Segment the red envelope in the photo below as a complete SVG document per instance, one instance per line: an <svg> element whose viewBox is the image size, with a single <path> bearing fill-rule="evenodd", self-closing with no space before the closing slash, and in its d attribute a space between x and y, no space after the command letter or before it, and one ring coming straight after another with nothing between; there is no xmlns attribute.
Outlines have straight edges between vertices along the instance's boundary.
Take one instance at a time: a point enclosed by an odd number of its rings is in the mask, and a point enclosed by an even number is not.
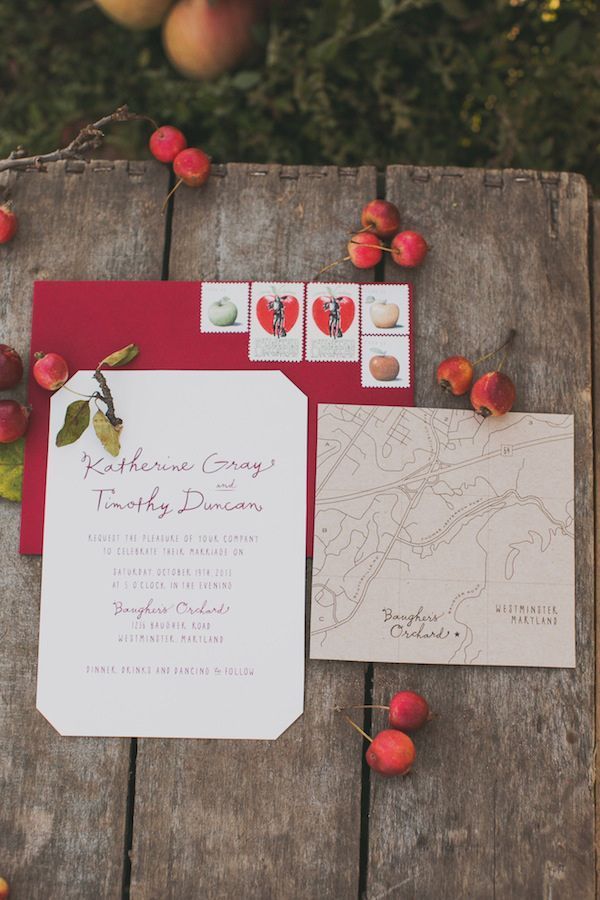
<svg viewBox="0 0 600 900"><path fill-rule="evenodd" d="M309 397L309 409L307 507L307 555L312 555L316 453L317 403L413 406L414 366L412 348L412 307L409 322L410 362L410 388L362 388L360 362L251 362L248 358L248 333L218 334L200 332L200 282L36 282L34 290L31 351L54 351L67 358L71 374L81 369L94 369L101 358L129 343L139 344L140 354L129 367L133 369L182 369L215 370L276 369L281 371ZM39 555L42 551L49 408L49 394L29 378L29 396L32 412L26 444L21 529L20 553ZM409 285L410 301L412 305L412 289Z"/></svg>

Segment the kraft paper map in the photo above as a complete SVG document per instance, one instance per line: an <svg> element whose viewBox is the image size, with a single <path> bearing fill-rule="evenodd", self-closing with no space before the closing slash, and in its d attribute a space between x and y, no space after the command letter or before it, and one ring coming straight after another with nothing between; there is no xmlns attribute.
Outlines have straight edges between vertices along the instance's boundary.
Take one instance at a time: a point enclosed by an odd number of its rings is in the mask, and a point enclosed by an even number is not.
<svg viewBox="0 0 600 900"><path fill-rule="evenodd" d="M575 666L574 577L574 465L573 416L514 413L495 419L483 419L466 410L333 405L320 405L319 417L311 636L311 658L393 662L568 667Z"/></svg>

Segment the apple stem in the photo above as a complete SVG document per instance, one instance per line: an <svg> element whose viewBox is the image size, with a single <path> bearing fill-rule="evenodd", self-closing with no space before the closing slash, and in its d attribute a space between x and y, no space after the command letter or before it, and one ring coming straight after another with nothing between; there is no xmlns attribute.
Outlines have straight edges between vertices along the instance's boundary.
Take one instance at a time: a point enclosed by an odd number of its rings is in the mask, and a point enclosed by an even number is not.
<svg viewBox="0 0 600 900"><path fill-rule="evenodd" d="M368 705L353 705L339 708L339 712L348 709L376 709L389 710L389 706L377 704L372 704Z"/></svg>
<svg viewBox="0 0 600 900"><path fill-rule="evenodd" d="M85 395L72 389L66 385L63 385L63 389L75 395L83 398L89 401L95 398L97 394L89 395Z"/></svg>
<svg viewBox="0 0 600 900"><path fill-rule="evenodd" d="M355 230L348 231L347 233L351 235L354 235L366 232L374 232L374 227L371 225L367 225L357 231Z"/></svg>
<svg viewBox="0 0 600 900"><path fill-rule="evenodd" d="M373 739L362 729L348 716L344 714L343 718L344 717L350 725L362 735L367 741L372 742ZM336 711L342 711L340 707L336 707Z"/></svg>
<svg viewBox="0 0 600 900"><path fill-rule="evenodd" d="M335 261L329 264L323 268L316 274L315 278L317 278L325 272L338 265L346 261L350 260L351 256L346 256Z"/></svg>
<svg viewBox="0 0 600 900"><path fill-rule="evenodd" d="M180 178L175 185L171 190L166 197L162 206L161 212L164 213L167 206L169 200L181 185L183 183L183 179Z"/></svg>
<svg viewBox="0 0 600 900"><path fill-rule="evenodd" d="M394 253L395 251L390 248L386 247L382 245L375 245L363 244L357 241L351 240L350 243L357 244L363 247L374 249L378 249L387 252Z"/></svg>
<svg viewBox="0 0 600 900"><path fill-rule="evenodd" d="M508 348L516 335L516 331L513 327L509 333L509 335L505 342L494 350L482 356L473 363L474 367L490 358L498 353L506 347ZM498 371L505 361L508 349L498 369Z"/></svg>

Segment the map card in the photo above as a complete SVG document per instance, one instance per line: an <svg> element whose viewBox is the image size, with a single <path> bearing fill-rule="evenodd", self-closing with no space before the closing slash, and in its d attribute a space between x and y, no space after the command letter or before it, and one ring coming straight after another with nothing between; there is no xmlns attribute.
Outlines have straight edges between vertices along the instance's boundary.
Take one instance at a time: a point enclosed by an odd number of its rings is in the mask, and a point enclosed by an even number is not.
<svg viewBox="0 0 600 900"><path fill-rule="evenodd" d="M574 578L574 467L573 416L565 415L511 413L502 417L481 419L473 411L327 404L319 406L316 504L311 629L311 658L414 663L575 667Z"/></svg>

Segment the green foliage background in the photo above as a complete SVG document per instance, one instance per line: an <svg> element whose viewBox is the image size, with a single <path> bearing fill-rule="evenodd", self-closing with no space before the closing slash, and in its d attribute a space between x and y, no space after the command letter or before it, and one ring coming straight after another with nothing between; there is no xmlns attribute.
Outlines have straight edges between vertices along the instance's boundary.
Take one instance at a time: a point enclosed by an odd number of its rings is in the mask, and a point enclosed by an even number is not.
<svg viewBox="0 0 600 900"><path fill-rule="evenodd" d="M32 152L48 151L82 125L126 102L135 110L178 125L218 160L295 163L452 164L471 166L509 166L573 170L584 173L596 187L600 186L600 78L598 5L590 0L339 0L278 0L257 33L259 51L242 69L211 83L191 83L176 75L163 55L159 31L131 33L112 23L88 0L1 0L0 11L0 156L22 143ZM147 130L137 125L115 126L110 137L112 155L144 156Z"/></svg>

